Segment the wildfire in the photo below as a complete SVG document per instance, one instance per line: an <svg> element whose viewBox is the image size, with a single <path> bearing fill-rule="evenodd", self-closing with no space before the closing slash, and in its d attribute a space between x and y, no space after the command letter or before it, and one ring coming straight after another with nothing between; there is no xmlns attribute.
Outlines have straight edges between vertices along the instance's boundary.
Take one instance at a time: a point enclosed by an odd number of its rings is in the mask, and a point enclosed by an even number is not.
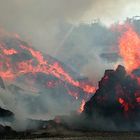
<svg viewBox="0 0 140 140"><path fill-rule="evenodd" d="M0 62L0 76L5 79L11 80L15 79L20 76L25 74L32 73L32 74L41 73L48 75L52 75L57 78L74 86L81 89L85 92L91 94L93 94L96 90L96 88L94 86L87 83L84 83L84 84L79 81L74 79L63 67L58 61L55 61L50 63L44 56L41 52L34 49L27 44L27 45L20 43L22 42L19 37L17 39L17 35L11 37L15 38L19 45L17 46L19 47L17 51L15 48L8 48L4 42L2 41L0 41L0 52L1 50L0 57L1 61ZM31 59L13 62L12 60L12 56L18 54L19 56L21 52L25 50L33 57ZM75 93L73 96L75 97Z"/></svg>
<svg viewBox="0 0 140 140"><path fill-rule="evenodd" d="M95 92L96 88L90 85L83 85L78 81L75 80L66 72L64 70L58 62L52 63L54 64L49 64L44 58L42 54L40 53L42 52L36 51L34 49L21 45L20 46L20 47L29 51L32 55L33 56L35 57L38 62L38 65L36 67L32 67L32 65L27 63L23 63L22 65L24 66L21 68L25 69L22 71L26 73L29 72L41 72L47 74L51 74L60 79L64 81L66 81L74 86L84 89L82 90L88 93L92 93Z"/></svg>
<svg viewBox="0 0 140 140"><path fill-rule="evenodd" d="M124 64L128 73L130 73L135 69L139 68L140 66L140 37L134 30L131 26L127 26L127 30L121 37L119 41L119 45L120 53L121 57L123 58Z"/></svg>

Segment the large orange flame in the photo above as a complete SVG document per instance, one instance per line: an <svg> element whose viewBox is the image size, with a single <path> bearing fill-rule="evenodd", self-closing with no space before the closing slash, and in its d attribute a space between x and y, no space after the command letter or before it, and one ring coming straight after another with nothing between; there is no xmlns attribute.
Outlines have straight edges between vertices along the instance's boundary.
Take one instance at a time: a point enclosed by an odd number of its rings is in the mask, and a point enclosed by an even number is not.
<svg viewBox="0 0 140 140"><path fill-rule="evenodd" d="M127 30L121 37L119 41L119 45L120 53L121 57L123 58L124 64L128 73L132 72L135 68L136 69L140 67L140 37L134 30L131 26L127 26Z"/></svg>

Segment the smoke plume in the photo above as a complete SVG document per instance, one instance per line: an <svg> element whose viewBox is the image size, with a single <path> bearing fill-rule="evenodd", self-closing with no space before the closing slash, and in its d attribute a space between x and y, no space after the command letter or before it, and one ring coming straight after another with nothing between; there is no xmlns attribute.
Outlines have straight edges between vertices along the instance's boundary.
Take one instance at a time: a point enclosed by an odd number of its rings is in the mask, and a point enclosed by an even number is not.
<svg viewBox="0 0 140 140"><path fill-rule="evenodd" d="M81 58L86 51L88 45L93 46L93 44L97 48L102 48L107 44L98 44L96 40L103 40L103 38L100 39L101 35L105 38L109 37L109 40L114 39L109 32L108 34L112 37L104 36L104 32L95 29L91 30L98 35L91 34L91 38L85 37L80 35L81 32L83 32L83 28L75 25L82 23L90 23L94 21L94 19L101 19L105 23L109 24L113 21L122 20L124 17L137 15L139 12L139 8L135 5L139 5L139 0L130 1L132 0L117 0L119 1L111 0L106 1L104 0L70 0L72 1L66 0L27 0L0 0L1 3L0 8L0 26L11 32L15 32L19 34L26 40L31 43L38 49L54 56L62 61L66 62L64 59L74 61L70 59L77 53ZM95 55L91 53L87 53L83 61L87 62L90 67L90 71L92 71L91 66L88 61L94 58L90 57ZM75 61L77 68L79 65L83 65L82 67L81 73L85 74L85 76L90 76L85 73L85 69L84 64L80 61L78 61L78 56ZM91 29L89 24L86 24L87 28L86 32L90 35ZM73 45L75 37L79 41L79 45ZM92 40L91 39L95 41L95 43L91 42L92 44L87 43ZM79 29L79 34L73 34L73 32L77 32ZM97 65L93 59L92 65ZM67 51L64 50L70 50L68 55ZM69 46L67 42L67 41L69 41ZM106 43L108 40L106 38ZM81 44L81 40L83 41ZM103 62L99 62L99 64ZM70 36L75 35L72 37Z"/></svg>

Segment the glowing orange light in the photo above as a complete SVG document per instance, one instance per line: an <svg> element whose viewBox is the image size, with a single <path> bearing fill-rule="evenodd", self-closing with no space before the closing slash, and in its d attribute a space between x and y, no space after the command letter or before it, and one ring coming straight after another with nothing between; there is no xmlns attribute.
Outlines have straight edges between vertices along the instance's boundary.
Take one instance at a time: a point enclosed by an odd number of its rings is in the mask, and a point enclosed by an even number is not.
<svg viewBox="0 0 140 140"><path fill-rule="evenodd" d="M127 30L121 37L119 41L119 45L120 53L121 57L123 58L124 64L128 73L129 73L135 69L139 68L140 66L140 37L134 30L131 26L127 26Z"/></svg>

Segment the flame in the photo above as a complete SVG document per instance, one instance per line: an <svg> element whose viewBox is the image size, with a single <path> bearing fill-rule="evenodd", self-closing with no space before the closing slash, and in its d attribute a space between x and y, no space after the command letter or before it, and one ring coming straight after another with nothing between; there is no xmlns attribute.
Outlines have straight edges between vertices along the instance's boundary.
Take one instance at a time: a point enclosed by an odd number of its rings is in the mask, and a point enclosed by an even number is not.
<svg viewBox="0 0 140 140"><path fill-rule="evenodd" d="M47 59L45 58L41 52L34 49L28 44L27 45L23 45L20 40L18 35L12 37L15 38L18 42L19 40L18 50L14 49L16 48L11 48L9 49L4 42L0 40L0 52L1 50L0 57L1 61L0 62L0 76L5 79L9 80L13 80L22 75L29 73L35 74L41 72L39 73L43 73L47 75L52 75L59 79L72 85L83 90L83 91L87 93L92 94L96 91L96 87L87 83L83 83L79 81L74 79L69 73L64 70L61 64L57 61L56 61L49 63ZM11 58L12 56L13 55L20 54L22 50L26 50L28 53L32 55L32 58L28 60L18 61L14 62L14 66L13 68L13 63ZM75 96L77 95L72 95Z"/></svg>
<svg viewBox="0 0 140 140"><path fill-rule="evenodd" d="M81 103L80 107L78 111L78 113L82 113L84 111L84 107L86 103L87 102L83 99Z"/></svg>
<svg viewBox="0 0 140 140"><path fill-rule="evenodd" d="M137 103L140 103L140 97L137 97L136 99Z"/></svg>
<svg viewBox="0 0 140 140"><path fill-rule="evenodd" d="M36 51L31 48L25 47L27 46L20 45L20 47L29 51L32 55L33 56L37 59L38 63L37 67L32 67L32 65L27 63L22 62L23 67L22 68L24 69L23 72L41 72L47 74L51 74L60 79L64 81L66 81L74 86L84 89L82 90L88 93L92 93L95 92L96 88L90 85L83 85L78 81L74 80L67 72L65 72L61 65L57 62L53 63L54 64L49 64L44 58L42 54L40 53L42 52Z"/></svg>
<svg viewBox="0 0 140 140"><path fill-rule="evenodd" d="M128 73L130 73L135 69L139 68L140 66L140 38L139 36L134 30L131 26L127 26L127 30L121 37L119 41L119 45L120 53L121 57L123 58L124 64Z"/></svg>
<svg viewBox="0 0 140 140"><path fill-rule="evenodd" d="M9 55L13 55L17 53L17 51L13 49L8 49L10 50L4 49L3 52L4 54Z"/></svg>
<svg viewBox="0 0 140 140"><path fill-rule="evenodd" d="M125 100L121 98L119 98L119 102L123 107L125 112L127 112L129 109L129 104L125 102Z"/></svg>

